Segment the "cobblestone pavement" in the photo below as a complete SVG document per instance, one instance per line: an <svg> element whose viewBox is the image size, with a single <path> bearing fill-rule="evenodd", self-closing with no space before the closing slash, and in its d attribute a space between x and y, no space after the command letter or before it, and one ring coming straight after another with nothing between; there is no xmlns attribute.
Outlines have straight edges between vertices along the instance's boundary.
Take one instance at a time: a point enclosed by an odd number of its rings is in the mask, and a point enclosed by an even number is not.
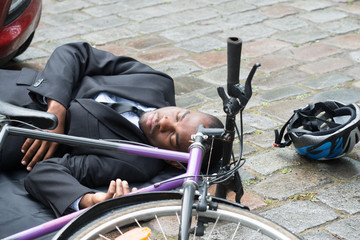
<svg viewBox="0 0 360 240"><path fill-rule="evenodd" d="M231 36L241 37L244 43L241 66L241 80L245 79L253 64L259 61L262 65L253 79L253 96L244 112L245 148L246 163L241 170L246 193L241 201L255 211L281 224L306 239L360 239L360 144L356 146L352 153L341 159L323 162L308 160L296 154L293 148L273 149L274 129L279 128L290 118L294 109L304 106L308 103L327 100L337 100L345 103L360 102L360 2L341 0L243 0L239 1L219 0L100 0L44 0L42 18L31 47L18 58L16 64L9 64L10 68L23 66L42 69L51 52L58 46L67 42L85 41L116 54L128 55L148 64L154 68L166 72L175 79L177 105L211 113L223 119L222 107L216 92L216 87L225 84L227 76L226 39Z"/></svg>

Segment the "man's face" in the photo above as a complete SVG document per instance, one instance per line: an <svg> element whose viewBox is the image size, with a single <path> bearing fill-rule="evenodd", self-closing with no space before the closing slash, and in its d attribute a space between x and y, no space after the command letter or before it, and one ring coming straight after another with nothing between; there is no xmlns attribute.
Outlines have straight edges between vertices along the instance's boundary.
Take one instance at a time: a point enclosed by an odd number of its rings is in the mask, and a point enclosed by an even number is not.
<svg viewBox="0 0 360 240"><path fill-rule="evenodd" d="M206 127L209 125L210 121L208 116L202 113L177 107L164 107L151 112L147 112L140 118L140 126L145 135L153 146L165 149L187 152L189 147L192 134L196 133L198 126L202 124Z"/></svg>

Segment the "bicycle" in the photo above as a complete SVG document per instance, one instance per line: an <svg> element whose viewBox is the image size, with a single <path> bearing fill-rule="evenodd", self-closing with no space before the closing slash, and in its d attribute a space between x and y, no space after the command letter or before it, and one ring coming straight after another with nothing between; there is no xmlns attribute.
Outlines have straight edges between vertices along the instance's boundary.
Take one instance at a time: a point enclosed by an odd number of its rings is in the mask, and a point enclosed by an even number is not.
<svg viewBox="0 0 360 240"><path fill-rule="evenodd" d="M218 93L223 102L223 108L226 114L226 120L225 129L209 129L199 126L197 133L193 135L189 153L171 151L128 143L114 142L51 133L34 129L23 128L10 125L16 121L28 122L40 129L50 129L56 126L57 120L54 115L44 112L21 108L6 103L0 102L0 114L6 116L0 134L0 149L6 137L11 134L85 147L94 147L107 150L154 157L187 164L186 173L154 184L121 197L105 201L85 210L51 221L52 230L44 230L36 227L6 238L13 239L19 237L36 237L61 228L53 239L109 239L109 236L121 234L126 229L150 224L153 231L153 237L157 240L161 234L166 240L168 234L159 223L166 221L167 225L176 218L179 226L176 232L178 239L190 239L191 234L193 239L197 236L215 237L217 240L219 234L227 234L223 237L233 239L239 236L249 240L251 236L256 239L265 236L271 239L298 239L294 234L267 219L250 212L247 207L240 204L240 199L243 194L241 179L238 169L243 165L242 150L243 144L242 113L252 94L251 83L253 77L260 64L254 64L244 85L239 84L239 72L241 55L242 41L237 38L228 38L228 68L227 95L223 87L218 87ZM215 140L220 140L224 143L221 164L218 173L210 175L200 175L200 170L205 151L212 149L212 145ZM236 132L240 141L240 157L236 160L232 152ZM234 191L236 195L236 202L225 200L227 191ZM209 196L208 189L211 184L217 184L215 196ZM235 121L238 114L240 115L240 132ZM153 227L153 221L157 222L160 227ZM179 187L181 191L169 191Z"/></svg>

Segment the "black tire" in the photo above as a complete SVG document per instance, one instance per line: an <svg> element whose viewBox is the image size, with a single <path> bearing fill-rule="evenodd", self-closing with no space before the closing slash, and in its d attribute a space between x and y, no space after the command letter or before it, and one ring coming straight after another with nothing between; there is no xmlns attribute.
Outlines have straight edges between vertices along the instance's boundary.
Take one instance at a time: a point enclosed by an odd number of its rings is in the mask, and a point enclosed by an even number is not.
<svg viewBox="0 0 360 240"><path fill-rule="evenodd" d="M57 234L53 239L104 239L98 237L102 235L112 239L119 235L118 228L125 232L129 229L139 226L138 223L143 227L147 226L152 230L151 239L177 239L179 216L181 208L181 200L174 196L170 194L168 199L150 201L148 202L144 199L159 198L159 196L146 196L140 202L135 199L135 204L125 204L125 206L111 207L106 211L104 207L99 204L75 219L62 229ZM262 217L245 210L233 203L220 200L217 210L209 210L205 212L197 212L193 209L193 226L194 230L198 230L195 224L199 218L205 218L208 222L205 232L205 239L299 239L289 231L270 221ZM117 199L105 202L109 206L114 205ZM204 239L201 237L196 237L195 239ZM189 239L193 239L192 234ZM163 227L158 223L162 223ZM166 198L166 195L161 196Z"/></svg>
<svg viewBox="0 0 360 240"><path fill-rule="evenodd" d="M14 57L16 57L20 55L25 52L30 45L34 36L35 32L33 32L24 43L20 47L16 53Z"/></svg>

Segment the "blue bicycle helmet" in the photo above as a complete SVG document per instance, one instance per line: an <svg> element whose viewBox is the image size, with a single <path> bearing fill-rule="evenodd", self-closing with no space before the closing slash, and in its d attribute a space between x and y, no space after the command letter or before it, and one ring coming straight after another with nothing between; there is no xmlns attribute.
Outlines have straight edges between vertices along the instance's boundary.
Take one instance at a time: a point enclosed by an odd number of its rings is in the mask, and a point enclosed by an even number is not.
<svg viewBox="0 0 360 240"><path fill-rule="evenodd" d="M360 135L360 110L357 104L353 104L345 105L335 101L327 101L308 105L304 108L295 110L293 115L286 124L282 127L281 131L275 130L275 147L282 147L289 146L292 142L296 149L300 154L315 160L327 160L341 157L351 152L355 144L359 141ZM284 136L285 129L288 131ZM285 142L282 142L283 135Z"/></svg>

